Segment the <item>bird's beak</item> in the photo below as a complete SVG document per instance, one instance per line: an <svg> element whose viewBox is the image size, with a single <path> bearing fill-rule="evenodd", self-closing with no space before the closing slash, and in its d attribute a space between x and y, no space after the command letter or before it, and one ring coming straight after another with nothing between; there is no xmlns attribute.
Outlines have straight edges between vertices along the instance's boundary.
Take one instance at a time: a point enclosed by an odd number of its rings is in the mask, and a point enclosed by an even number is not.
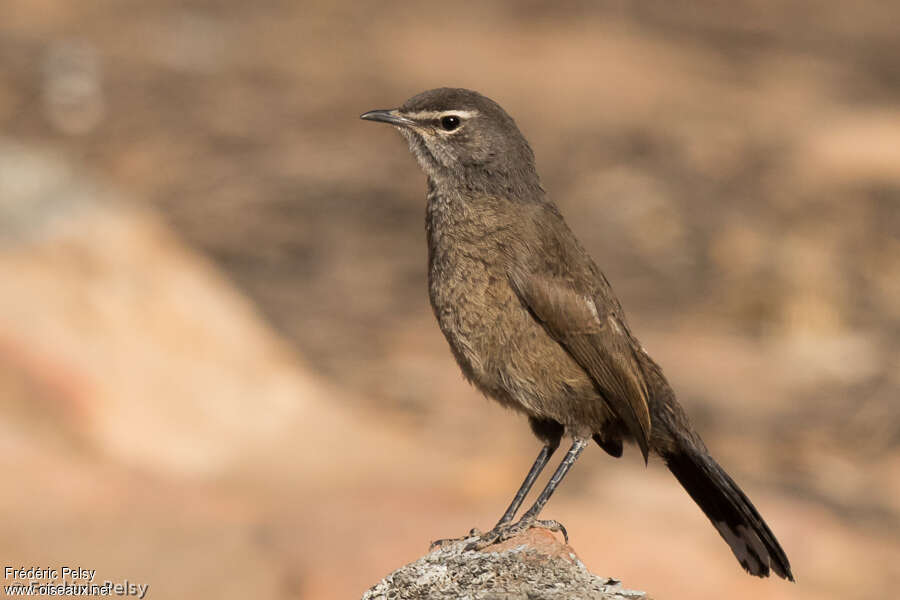
<svg viewBox="0 0 900 600"><path fill-rule="evenodd" d="M399 114L398 109L391 109L389 110L373 110L360 115L361 119L366 120L382 122L394 125L400 127L409 127L414 126L415 122Z"/></svg>

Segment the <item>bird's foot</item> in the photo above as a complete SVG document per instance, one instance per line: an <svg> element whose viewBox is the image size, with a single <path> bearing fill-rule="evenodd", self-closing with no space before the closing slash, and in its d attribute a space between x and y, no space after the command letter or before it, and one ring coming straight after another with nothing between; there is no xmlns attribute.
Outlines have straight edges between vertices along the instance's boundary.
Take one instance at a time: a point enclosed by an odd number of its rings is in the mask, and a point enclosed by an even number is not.
<svg viewBox="0 0 900 600"><path fill-rule="evenodd" d="M478 528L472 528L467 535L457 538L446 538L433 541L430 546L429 551L433 551L446 545L447 545L475 538L480 538L483 534Z"/></svg>
<svg viewBox="0 0 900 600"><path fill-rule="evenodd" d="M480 535L466 546L466 550L481 550L487 547L510 539L534 527L539 527L547 529L554 532L562 532L566 543L568 543L568 535L564 526L556 520L539 520L532 518L524 518L515 523L499 524L488 532Z"/></svg>

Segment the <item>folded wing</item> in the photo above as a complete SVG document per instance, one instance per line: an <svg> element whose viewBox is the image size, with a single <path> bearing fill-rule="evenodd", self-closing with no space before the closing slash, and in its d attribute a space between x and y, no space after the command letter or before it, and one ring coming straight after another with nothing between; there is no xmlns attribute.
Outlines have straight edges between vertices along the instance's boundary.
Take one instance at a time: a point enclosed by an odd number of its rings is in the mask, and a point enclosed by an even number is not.
<svg viewBox="0 0 900 600"><path fill-rule="evenodd" d="M575 281L514 269L509 274L511 285L523 303L553 339L557 341L591 377L600 393L612 411L623 421L647 460L651 430L647 386L635 356L633 342L621 318L601 303L599 307L590 290L581 290Z"/></svg>

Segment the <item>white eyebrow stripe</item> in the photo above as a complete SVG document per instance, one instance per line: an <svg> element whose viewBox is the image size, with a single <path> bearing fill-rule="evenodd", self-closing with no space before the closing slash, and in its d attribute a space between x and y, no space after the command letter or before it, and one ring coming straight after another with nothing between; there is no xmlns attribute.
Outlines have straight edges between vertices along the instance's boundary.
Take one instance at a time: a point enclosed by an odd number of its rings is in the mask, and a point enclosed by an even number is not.
<svg viewBox="0 0 900 600"><path fill-rule="evenodd" d="M463 119L467 119L480 115L479 111L475 110L448 110L446 111L422 111L411 113L402 113L405 117L415 120L433 120L441 118L445 116L457 116Z"/></svg>

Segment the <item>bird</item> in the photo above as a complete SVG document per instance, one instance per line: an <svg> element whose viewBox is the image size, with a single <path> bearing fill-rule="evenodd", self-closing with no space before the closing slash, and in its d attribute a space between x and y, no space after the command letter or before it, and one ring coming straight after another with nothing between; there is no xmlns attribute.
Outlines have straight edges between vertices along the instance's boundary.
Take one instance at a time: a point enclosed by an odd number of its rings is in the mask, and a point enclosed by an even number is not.
<svg viewBox="0 0 900 600"><path fill-rule="evenodd" d="M416 94L398 108L365 112L360 119L388 124L400 131L427 179L426 233L428 252L428 292L434 315L465 378L486 396L526 416L542 448L518 491L495 527L485 533L472 529L467 549L482 549L533 527L545 527L568 534L559 522L537 518L548 500L591 439L615 459L623 455L624 443L635 443L646 465L651 454L659 457L715 527L741 565L749 574L765 578L772 571L783 579L794 580L787 554L748 497L712 456L691 423L661 369L635 337L608 280L574 234L541 185L532 149L513 119L498 103L473 90L443 87ZM532 506L514 522L521 505L564 437L571 438L571 446Z"/></svg>

